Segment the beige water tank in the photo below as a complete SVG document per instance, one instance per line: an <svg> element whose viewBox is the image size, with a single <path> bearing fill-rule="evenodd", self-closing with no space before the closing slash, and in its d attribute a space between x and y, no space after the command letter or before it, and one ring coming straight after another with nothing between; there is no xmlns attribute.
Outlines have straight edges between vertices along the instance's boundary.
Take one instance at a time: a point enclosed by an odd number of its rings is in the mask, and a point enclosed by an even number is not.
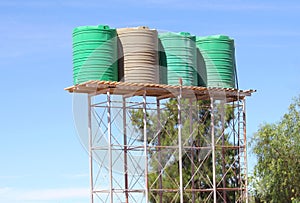
<svg viewBox="0 0 300 203"><path fill-rule="evenodd" d="M123 56L118 56L123 58L123 64L119 68L124 70L124 82L147 83L159 83L159 76L158 53L158 34L156 30L143 26L139 27L131 28L123 28L117 29L117 33L119 38Z"/></svg>

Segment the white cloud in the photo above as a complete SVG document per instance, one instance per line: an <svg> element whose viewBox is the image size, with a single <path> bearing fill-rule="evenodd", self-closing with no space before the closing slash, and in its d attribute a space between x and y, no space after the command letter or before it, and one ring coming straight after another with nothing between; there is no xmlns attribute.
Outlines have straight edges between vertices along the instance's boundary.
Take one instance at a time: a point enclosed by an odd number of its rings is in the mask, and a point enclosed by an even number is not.
<svg viewBox="0 0 300 203"><path fill-rule="evenodd" d="M22 193L19 195L18 200L37 200L41 201L46 200L58 200L70 198L81 198L88 197L89 193L89 189L87 188L62 188L58 189L41 189L26 191Z"/></svg>
<svg viewBox="0 0 300 203"><path fill-rule="evenodd" d="M89 174L87 173L79 173L77 174L64 174L63 177L70 179L76 179L85 178L89 176Z"/></svg>
<svg viewBox="0 0 300 203"><path fill-rule="evenodd" d="M18 179L30 176L28 175L2 175L1 177L0 175L0 180L3 179Z"/></svg>
<svg viewBox="0 0 300 203"><path fill-rule="evenodd" d="M12 191L12 188L9 188L9 187L2 187L2 188L0 188L0 197L1 197L1 195L5 195ZM0 198L1 199L1 198Z"/></svg>
<svg viewBox="0 0 300 203"><path fill-rule="evenodd" d="M13 188L7 187L0 187L0 199L2 203L2 201L5 202L13 201L15 200L14 196L14 192Z"/></svg>
<svg viewBox="0 0 300 203"><path fill-rule="evenodd" d="M66 188L44 189L34 189L30 190L26 189L20 189L7 187L4 187L0 188L0 200L7 202L11 202L18 201L16 202L25 201L41 201L62 200L67 200L74 201L81 198L88 198L89 196L89 189L87 188Z"/></svg>

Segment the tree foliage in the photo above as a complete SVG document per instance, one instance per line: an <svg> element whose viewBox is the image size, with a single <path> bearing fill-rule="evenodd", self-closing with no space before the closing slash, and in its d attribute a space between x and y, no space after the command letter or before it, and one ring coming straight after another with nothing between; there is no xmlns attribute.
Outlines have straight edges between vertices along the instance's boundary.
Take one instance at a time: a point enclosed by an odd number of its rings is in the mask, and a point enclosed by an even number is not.
<svg viewBox="0 0 300 203"><path fill-rule="evenodd" d="M211 101L198 101L198 103L192 105L199 107L195 110L189 111L190 106L187 100L182 100L182 136L188 146L201 147L211 147L211 128L210 124L211 120L210 110L207 108ZM186 149L182 157L183 167L183 183L188 183L192 175L192 161L196 166L202 165L199 172L194 174L194 188L201 189L205 189L212 188L211 184L212 176L212 158L209 149ZM162 174L162 180L163 188L178 189L179 177L178 169L179 165L178 158L174 157L174 150L161 150L162 155L161 159L158 163L158 151L150 151L150 162L151 172L149 175L149 185L159 189L159 183L157 179L159 175L159 167L164 168ZM176 99L171 99L166 104L166 109L161 112L161 120L166 122L162 124L162 129L159 133L161 138L160 143L161 146L171 146L178 141L178 112ZM218 149L216 161L216 177L218 182L222 180L223 175L222 168L222 163L225 159L226 164L223 169L227 170L225 181L227 187L236 187L238 180L236 179L238 171L234 169L239 167L234 160L235 156L235 151L229 150L224 152L224 157L221 156L221 149ZM215 119L215 133L218 137L224 132L224 144L228 146L233 145L228 139L229 135L224 131L232 120L233 110L231 106L223 104L216 108ZM147 125L148 143L151 139L153 145L158 145L158 141L155 135L157 132L157 114L151 115L147 114ZM143 130L143 110L131 111L132 117L132 122L139 130ZM195 192L195 202L204 202L210 194L206 192ZM174 197L175 193L163 193L163 202L174 202ZM235 196L234 192L227 192L227 202L235 202ZM159 194L153 192L150 198L151 202L158 202ZM192 194L185 192L184 197L184 202L190 202ZM229 167L234 170L227 171ZM187 189L192 188L190 184ZM194 129L191 134L190 129ZM220 198L219 202L223 201ZM224 113L220 113L222 110ZM191 127L190 123L193 123Z"/></svg>
<svg viewBox="0 0 300 203"><path fill-rule="evenodd" d="M280 122L273 124L266 124L262 125L254 136L251 142L254 154L257 156L257 164L254 169L254 176L252 179L253 194L256 198L258 202L270 202L274 203L289 202L299 202L300 198L300 96L289 106L288 113L284 114Z"/></svg>

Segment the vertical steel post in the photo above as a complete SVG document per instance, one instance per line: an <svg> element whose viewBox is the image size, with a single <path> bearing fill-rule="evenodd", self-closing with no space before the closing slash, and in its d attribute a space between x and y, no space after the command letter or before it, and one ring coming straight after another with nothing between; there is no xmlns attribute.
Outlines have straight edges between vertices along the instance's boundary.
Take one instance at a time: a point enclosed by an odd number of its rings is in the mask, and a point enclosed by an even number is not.
<svg viewBox="0 0 300 203"><path fill-rule="evenodd" d="M183 186L183 182L182 161L182 129L181 112L181 107L182 89L182 81L180 78L180 86L178 98L178 138L179 156L179 166L180 190L180 203L182 203L184 202L183 193L184 195Z"/></svg>
<svg viewBox="0 0 300 203"><path fill-rule="evenodd" d="M223 100L221 100L221 104L220 102L221 108L221 126L222 146L222 174L223 178L222 182L223 186L221 187L226 188L226 169L225 164L226 166L225 153L225 148L224 150L225 144L225 115L226 117L225 101ZM223 199L224 203L228 202L227 201L227 194L226 190L223 190Z"/></svg>
<svg viewBox="0 0 300 203"><path fill-rule="evenodd" d="M108 130L108 151L109 161L108 165L109 175L109 189L110 203L113 203L113 180L112 175L113 177L112 170L112 146L111 123L111 105L110 90L108 90L107 93L107 112Z"/></svg>
<svg viewBox="0 0 300 203"><path fill-rule="evenodd" d="M195 203L195 190L194 192L195 186L194 175L195 171L194 162L194 139L192 134L193 130L193 118L192 103L192 99L189 99L189 106L190 104L189 113L190 127L189 131L191 138L191 168L192 184L192 203Z"/></svg>
<svg viewBox="0 0 300 203"><path fill-rule="evenodd" d="M241 172L242 174L241 159L241 127L241 101L238 96L237 106L238 105L237 109L238 111L238 121L237 125L238 125L237 137L238 155L238 176L238 187L241 188L243 187L242 181L242 177ZM243 198L243 192L244 191L240 190L239 195L239 199Z"/></svg>
<svg viewBox="0 0 300 203"><path fill-rule="evenodd" d="M148 185L148 154L147 133L147 122L146 105L146 91L145 89L143 96L143 121L144 133L144 147L145 165L145 202L147 203L149 202Z"/></svg>
<svg viewBox="0 0 300 203"><path fill-rule="evenodd" d="M213 176L213 202L216 203L217 203L217 197L216 180L216 167L215 148L215 143L214 120L214 100L212 96L211 99L211 106L210 104L211 110L211 142L212 154L212 158Z"/></svg>
<svg viewBox="0 0 300 203"><path fill-rule="evenodd" d="M161 129L162 129L160 117L160 100L157 99L156 101L157 107L157 124L158 140L158 147L159 145L158 152L158 158L159 164L158 163L159 180L159 203L163 203L162 194L162 176L161 171L162 173L161 158Z"/></svg>
<svg viewBox="0 0 300 203"><path fill-rule="evenodd" d="M245 195L246 203L248 203L248 178L247 174L248 172L247 155L247 143L246 126L246 100L247 99L243 98L243 123L245 124L243 124L244 144L244 156L245 172Z"/></svg>
<svg viewBox="0 0 300 203"><path fill-rule="evenodd" d="M89 147L89 161L90 185L90 203L94 203L94 198L93 193L94 189L93 176L93 140L91 118L91 97L92 96L88 95L88 129Z"/></svg>
<svg viewBox="0 0 300 203"><path fill-rule="evenodd" d="M127 162L128 164L127 157L127 137L126 120L126 98L123 97L122 104L123 104L122 109L123 107L123 135L124 153L124 169L125 187L125 202L128 203L129 199L128 201L129 196L128 191L128 169Z"/></svg>
<svg viewBox="0 0 300 203"><path fill-rule="evenodd" d="M232 122L233 139L233 145L236 146L237 146L236 141L236 126L235 121L236 117L235 113L236 113L235 101L233 101L232 104L233 113ZM236 187L236 189L238 185L237 180L238 182L237 171L238 170L237 167L235 167L234 172L235 175L234 180L235 180L234 187ZM239 154L238 153L237 149L234 149L234 157L235 157ZM237 193L235 190L233 196L234 194L233 200L236 201L236 193ZM235 162L237 162L236 159L235 160Z"/></svg>

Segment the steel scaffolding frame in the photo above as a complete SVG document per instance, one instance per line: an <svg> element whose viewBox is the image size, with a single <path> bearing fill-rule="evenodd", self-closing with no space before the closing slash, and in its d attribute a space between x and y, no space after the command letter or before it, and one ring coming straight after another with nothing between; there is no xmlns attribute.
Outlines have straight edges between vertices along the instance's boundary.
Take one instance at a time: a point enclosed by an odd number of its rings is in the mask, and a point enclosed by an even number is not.
<svg viewBox="0 0 300 203"><path fill-rule="evenodd" d="M248 203L247 182L247 148L246 125L246 105L245 98L255 90L243 91L233 89L211 88L189 88L182 86L159 86L121 83L99 82L92 81L87 83L66 88L69 92L88 93L88 121L91 203L102 202L163 202L164 198L168 198L172 202L244 202ZM168 110L166 106L171 97L176 104L177 110L177 123L173 130L177 133L177 139L171 139L175 136L168 133L164 127L168 121L166 117ZM142 114L138 123L132 113L138 111ZM178 170L169 170L178 163ZM231 114L227 115L227 109L231 109ZM227 123L227 116L231 118ZM166 139L171 140L166 144ZM184 176L184 172L190 176Z"/></svg>

